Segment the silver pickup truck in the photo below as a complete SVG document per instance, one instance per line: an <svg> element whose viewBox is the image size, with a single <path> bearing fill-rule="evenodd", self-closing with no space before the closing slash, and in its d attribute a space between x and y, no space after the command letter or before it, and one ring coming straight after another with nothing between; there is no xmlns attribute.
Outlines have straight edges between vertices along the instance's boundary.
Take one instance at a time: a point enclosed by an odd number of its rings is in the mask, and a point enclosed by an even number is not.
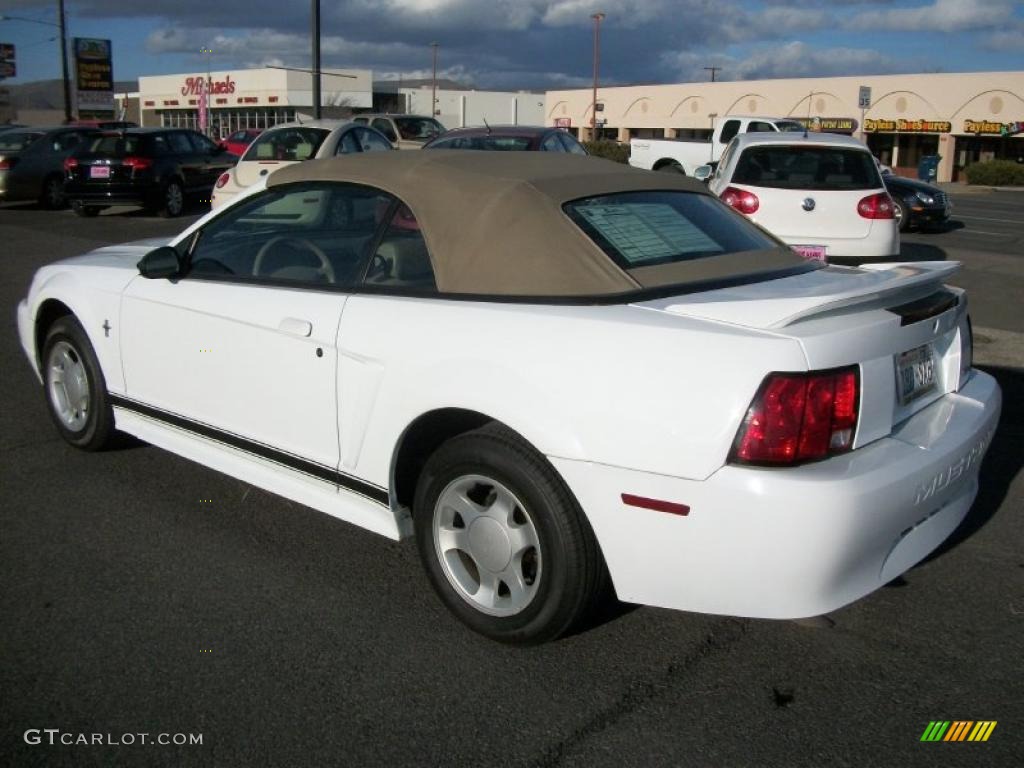
<svg viewBox="0 0 1024 768"><path fill-rule="evenodd" d="M660 170L693 176L696 169L702 165L717 162L724 148L735 135L748 132L780 132L805 131L804 124L792 119L745 116L725 116L715 127L711 140L687 139L643 139L635 138L630 141L631 150L629 164L635 167L651 170Z"/></svg>

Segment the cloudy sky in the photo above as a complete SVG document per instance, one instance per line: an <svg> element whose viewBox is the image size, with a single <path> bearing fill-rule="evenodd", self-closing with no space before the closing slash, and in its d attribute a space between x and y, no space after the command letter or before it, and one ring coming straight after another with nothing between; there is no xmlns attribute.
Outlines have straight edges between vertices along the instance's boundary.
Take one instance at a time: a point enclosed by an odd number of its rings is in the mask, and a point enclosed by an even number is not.
<svg viewBox="0 0 1024 768"><path fill-rule="evenodd" d="M708 79L705 67L720 66L719 79L730 79L895 73L1018 70L1024 65L1024 4L1015 0L618 0L321 0L324 66L371 68L376 77L430 77L430 41L439 42L439 74L484 88L551 88L585 86L591 81L593 12L607 13L601 29L602 83L676 82ZM304 67L309 65L309 4L300 0L67 0L69 36L112 38L116 79L129 79L141 75L206 71L200 48L212 48L212 70L238 69L269 64ZM0 20L0 41L17 44L18 76L11 84L59 76L60 69L51 26L15 20ZM0 0L0 14L54 22L56 0Z"/></svg>

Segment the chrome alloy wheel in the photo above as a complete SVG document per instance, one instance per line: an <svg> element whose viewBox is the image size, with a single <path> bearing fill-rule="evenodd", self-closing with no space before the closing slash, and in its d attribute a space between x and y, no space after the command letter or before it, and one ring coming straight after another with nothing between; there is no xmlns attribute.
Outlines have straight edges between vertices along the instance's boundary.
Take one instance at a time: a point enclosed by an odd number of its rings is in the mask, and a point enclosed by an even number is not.
<svg viewBox="0 0 1024 768"><path fill-rule="evenodd" d="M90 404L90 387L86 367L78 351L66 341L59 341L51 348L46 367L46 376L50 399L54 409L64 426L72 432L79 432L84 428L88 420Z"/></svg>
<svg viewBox="0 0 1024 768"><path fill-rule="evenodd" d="M479 475L464 475L450 482L439 495L434 511L432 528L435 550L442 570L455 591L474 608L489 615L501 617L512 616L524 610L535 597L541 579L542 559L539 535L530 515L512 492L494 479Z"/></svg>

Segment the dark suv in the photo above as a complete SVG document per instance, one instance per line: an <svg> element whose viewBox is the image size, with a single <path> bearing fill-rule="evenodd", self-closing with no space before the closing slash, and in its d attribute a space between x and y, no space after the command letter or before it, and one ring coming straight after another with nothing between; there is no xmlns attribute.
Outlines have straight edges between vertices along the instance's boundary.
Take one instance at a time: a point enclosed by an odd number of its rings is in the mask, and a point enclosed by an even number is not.
<svg viewBox="0 0 1024 768"><path fill-rule="evenodd" d="M94 216L107 207L117 205L138 205L168 217L179 216L184 209L186 196L209 200L216 178L234 164L235 158L203 135L190 130L138 128L100 134L65 160L65 194L76 213L82 216Z"/></svg>

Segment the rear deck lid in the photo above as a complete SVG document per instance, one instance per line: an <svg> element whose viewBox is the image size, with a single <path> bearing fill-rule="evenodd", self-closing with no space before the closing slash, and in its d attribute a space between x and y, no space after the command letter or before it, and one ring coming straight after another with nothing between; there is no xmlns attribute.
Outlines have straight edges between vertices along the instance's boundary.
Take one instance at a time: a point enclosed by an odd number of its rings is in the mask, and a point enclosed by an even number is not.
<svg viewBox="0 0 1024 768"><path fill-rule="evenodd" d="M910 263L867 265L856 267L831 266L774 280L768 280L698 293L644 302L640 306L686 316L764 330L780 329L796 321L835 310L885 299L898 303L932 287L937 287L960 268L959 262L916 262Z"/></svg>

